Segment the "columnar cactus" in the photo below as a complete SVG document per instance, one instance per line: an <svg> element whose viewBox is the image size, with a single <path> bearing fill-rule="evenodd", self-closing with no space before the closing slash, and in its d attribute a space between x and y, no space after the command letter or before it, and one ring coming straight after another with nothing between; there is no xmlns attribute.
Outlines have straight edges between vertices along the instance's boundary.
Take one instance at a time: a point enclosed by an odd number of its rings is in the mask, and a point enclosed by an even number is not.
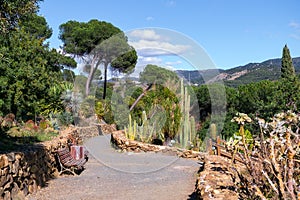
<svg viewBox="0 0 300 200"><path fill-rule="evenodd" d="M196 135L195 124L195 119L191 116L190 115L190 96L188 93L188 88L183 86L183 79L181 79L181 83L180 100L181 111L182 115L181 120L181 126L178 139L179 139L179 142L182 148L187 148L188 146L192 146L192 142L194 141Z"/></svg>

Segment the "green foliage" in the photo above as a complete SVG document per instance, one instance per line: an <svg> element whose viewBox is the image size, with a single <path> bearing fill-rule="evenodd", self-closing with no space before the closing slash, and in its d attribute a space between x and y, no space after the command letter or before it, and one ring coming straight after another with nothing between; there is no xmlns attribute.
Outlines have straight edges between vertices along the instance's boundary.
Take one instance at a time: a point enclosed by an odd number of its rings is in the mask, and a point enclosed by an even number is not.
<svg viewBox="0 0 300 200"><path fill-rule="evenodd" d="M106 112L108 111L107 104L104 103L106 102L101 101L97 101L95 104L95 114L97 115L98 119L103 119Z"/></svg>
<svg viewBox="0 0 300 200"><path fill-rule="evenodd" d="M40 2L40 0L1 0L0 3L0 31L1 35L17 28L20 20L22 20L22 18L26 18L27 15L30 15L37 12L38 8L38 2Z"/></svg>
<svg viewBox="0 0 300 200"><path fill-rule="evenodd" d="M161 67L159 67L155 65L150 65L150 64L145 67L145 69L140 74L140 81L149 84L158 84L163 85L169 81L171 80L175 81L179 81L177 74L174 72Z"/></svg>
<svg viewBox="0 0 300 200"><path fill-rule="evenodd" d="M146 94L139 102L136 107L133 111L133 113L137 113L135 112L141 113L141 110L145 110L147 114L148 113L154 113L159 111L155 108L161 107L160 108L165 115L164 125L161 130L164 135L164 138L174 138L175 136L178 132L180 125L181 112L180 110L179 103L179 99L174 92L173 92L167 88L159 85L157 85L157 86ZM134 116L140 117L140 115L134 114Z"/></svg>
<svg viewBox="0 0 300 200"><path fill-rule="evenodd" d="M110 23L93 19L86 23L85 22L69 21L59 26L60 32L59 38L61 39L64 44L64 50L68 53L76 55L81 56L89 54L94 50L97 45L106 40L112 36L121 32L121 30Z"/></svg>
<svg viewBox="0 0 300 200"><path fill-rule="evenodd" d="M121 30L110 23L93 19L86 23L85 22L69 21L61 25L60 26L60 34L59 38L63 41L64 45L63 48L65 52L81 57L85 56L85 62L89 67L90 65L88 77L86 82L85 95L88 96L90 92L92 81L99 66L102 64L104 65L104 82L103 99L106 99L107 79L107 72L109 65L112 70L123 73L131 72L135 66L137 59L136 51L127 42L127 38Z"/></svg>
<svg viewBox="0 0 300 200"><path fill-rule="evenodd" d="M51 123L47 120L42 119L39 123L39 128L44 130L51 126Z"/></svg>
<svg viewBox="0 0 300 200"><path fill-rule="evenodd" d="M161 131L156 129L155 127L157 123L157 121L153 120L155 118L153 118L150 120L148 120L148 117L145 111L143 111L142 114L142 122L141 126L139 126L138 130L139 130L138 134L138 138L136 138L140 141L148 143L151 142L151 141L155 135L156 134L155 131Z"/></svg>
<svg viewBox="0 0 300 200"><path fill-rule="evenodd" d="M95 101L96 101L95 97L90 95L91 96L86 97L81 103L80 101L80 117L87 118L88 118L94 115L95 107Z"/></svg>
<svg viewBox="0 0 300 200"><path fill-rule="evenodd" d="M132 73L136 64L138 58L137 55L136 51L131 47L128 47L130 48L125 51L128 51L124 53L112 60L112 61L111 65L113 70L118 72L125 73Z"/></svg>
<svg viewBox="0 0 300 200"><path fill-rule="evenodd" d="M10 33L8 34L1 34L0 39L0 85L1 83L0 95L6 98L0 99L0 114L6 114L11 112L16 115L17 119L33 119L35 115L43 114L47 116L51 113L57 113L63 111L63 107L60 101L61 90L54 91L54 88L59 88L63 77L61 71L65 67L72 67L76 66L75 60L57 53L55 49L49 49L48 45L42 43L51 36L52 31L47 24L45 18L36 14L38 8L37 1L28 0L24 1L12 1L8 0L0 2L0 8L1 16L0 23L2 24L0 32Z"/></svg>
<svg viewBox="0 0 300 200"><path fill-rule="evenodd" d="M295 76L295 69L293 65L292 59L290 55L290 52L286 44L283 49L282 58L281 74L281 78L294 78Z"/></svg>
<svg viewBox="0 0 300 200"><path fill-rule="evenodd" d="M164 116L161 112L157 112L152 115L150 119L148 119L148 117L145 111L143 111L142 114L141 118L142 120L141 125L138 124L135 119L132 123L132 118L130 114L129 117L129 122L127 127L125 127L125 133L127 138L131 140L137 140L142 142L151 143L153 139L159 139L163 141L165 140L164 136L161 131L161 129L163 125L164 119L163 121Z"/></svg>
<svg viewBox="0 0 300 200"><path fill-rule="evenodd" d="M12 149L16 149L19 145L28 144L32 144L37 142L41 142L49 140L58 135L58 131L55 131L48 120L44 120L40 121L39 125L37 125L31 120L29 120L25 123L16 123L15 119L13 114L9 114L4 117L0 117L0 151L3 151Z"/></svg>
<svg viewBox="0 0 300 200"><path fill-rule="evenodd" d="M46 141L50 140L54 137L58 135L58 132L53 129L47 121L43 121L46 123L43 123L38 126L31 120L29 120L23 125L15 126L11 128L7 131L7 135L14 138L20 143L32 143Z"/></svg>
<svg viewBox="0 0 300 200"><path fill-rule="evenodd" d="M75 73L71 70L67 69L63 69L63 75L62 73L63 79L63 80L68 82L73 83L75 82L75 77L76 77Z"/></svg>
<svg viewBox="0 0 300 200"><path fill-rule="evenodd" d="M62 112L56 115L55 117L56 117L58 121L57 121L59 126L66 126L70 125L74 123L74 118L72 113L67 111L63 112Z"/></svg>
<svg viewBox="0 0 300 200"><path fill-rule="evenodd" d="M2 85L0 93L1 95L6 97L2 105L1 109L3 113L14 113L19 118L28 115L28 117L32 117L37 113L42 112L42 108L46 105L51 103L54 99L49 94L49 89L54 85L59 84L61 77L60 67L55 63L48 60L49 56L57 56L57 54L53 54L53 52L49 52L48 48L41 45L39 41L24 32L21 31L12 33L8 39L9 45L0 47L0 54L2 54L5 59L0 59L0 81Z"/></svg>
<svg viewBox="0 0 300 200"><path fill-rule="evenodd" d="M32 14L25 17L24 18L20 24L23 29L32 36L38 39L45 40L51 37L52 33L52 30L48 25L45 18L36 14Z"/></svg>
<svg viewBox="0 0 300 200"><path fill-rule="evenodd" d="M136 132L137 126L136 128L137 124L135 120L134 121L132 124L132 119L130 114L129 116L129 123L127 129L125 126L125 133L126 137L130 140L134 140L136 137Z"/></svg>

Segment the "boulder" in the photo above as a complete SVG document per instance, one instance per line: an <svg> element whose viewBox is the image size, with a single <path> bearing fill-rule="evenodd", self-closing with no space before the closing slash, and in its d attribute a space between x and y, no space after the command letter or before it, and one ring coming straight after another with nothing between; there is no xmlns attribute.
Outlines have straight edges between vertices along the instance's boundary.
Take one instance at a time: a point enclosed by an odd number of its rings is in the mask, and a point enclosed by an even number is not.
<svg viewBox="0 0 300 200"><path fill-rule="evenodd" d="M8 166L9 164L9 163L8 159L6 155L0 155L0 169L1 169Z"/></svg>

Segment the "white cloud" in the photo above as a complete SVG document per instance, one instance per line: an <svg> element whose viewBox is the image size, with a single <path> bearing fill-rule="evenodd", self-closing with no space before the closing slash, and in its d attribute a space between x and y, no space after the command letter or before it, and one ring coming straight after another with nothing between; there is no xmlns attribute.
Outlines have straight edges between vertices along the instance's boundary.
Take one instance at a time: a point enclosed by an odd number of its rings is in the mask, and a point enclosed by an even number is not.
<svg viewBox="0 0 300 200"><path fill-rule="evenodd" d="M146 20L149 21L153 21L155 19L153 18L155 17L150 16L146 17Z"/></svg>
<svg viewBox="0 0 300 200"><path fill-rule="evenodd" d="M135 30L129 33L129 36L139 39L144 40L159 40L161 39L160 35L156 34L154 30L150 30L149 29L145 30Z"/></svg>
<svg viewBox="0 0 300 200"><path fill-rule="evenodd" d="M152 56L167 55L171 55L175 54L177 55L182 54L188 50L191 47L187 45L177 44L171 43L170 40L167 35L162 35L157 33L155 30L151 29L141 29L139 30L135 30L131 32L128 34L129 40L129 44L133 46L137 51L140 56ZM176 39L171 41L176 42Z"/></svg>
<svg viewBox="0 0 300 200"><path fill-rule="evenodd" d="M289 26L289 27L293 28L293 34L292 32L289 36L292 38L297 39L295 40L300 40L300 23L293 21L288 24Z"/></svg>
<svg viewBox="0 0 300 200"><path fill-rule="evenodd" d="M171 60L165 60L165 56L174 55L180 56L185 54L188 51L192 49L192 47L188 45L184 44L180 44L180 40L179 40L173 35L167 35L165 30L142 29L138 30L135 30L127 34L128 38L128 43L136 49L138 56L138 60L135 71L132 75L137 76L142 71L147 64L152 64L167 68L172 70L176 69L179 65L183 62L179 60L175 61Z"/></svg>
<svg viewBox="0 0 300 200"><path fill-rule="evenodd" d="M182 64L182 61L178 60L176 61L172 62L174 61L169 61L164 64L168 65L177 65Z"/></svg>
<svg viewBox="0 0 300 200"><path fill-rule="evenodd" d="M177 70L174 66L170 65L165 65L167 66L162 66L165 68L171 71L176 71Z"/></svg>
<svg viewBox="0 0 300 200"><path fill-rule="evenodd" d="M162 63L162 59L157 57L147 57L139 56L138 59L138 64L136 65L140 65L144 66L148 64L152 64L159 65Z"/></svg>
<svg viewBox="0 0 300 200"><path fill-rule="evenodd" d="M173 0L168 0L166 3L166 4L168 7L172 7L176 5L176 2Z"/></svg>
<svg viewBox="0 0 300 200"><path fill-rule="evenodd" d="M189 46L186 45L172 44L168 42L154 41L144 40L140 40L136 42L129 42L138 52L139 55L146 56L151 56L168 55L172 55L174 54L179 55L185 52L189 49Z"/></svg>
<svg viewBox="0 0 300 200"><path fill-rule="evenodd" d="M293 28L298 29L300 28L300 23L298 23L294 21L293 21L289 23L289 26Z"/></svg>
<svg viewBox="0 0 300 200"><path fill-rule="evenodd" d="M297 40L300 40L300 34L290 34L290 38L291 37Z"/></svg>

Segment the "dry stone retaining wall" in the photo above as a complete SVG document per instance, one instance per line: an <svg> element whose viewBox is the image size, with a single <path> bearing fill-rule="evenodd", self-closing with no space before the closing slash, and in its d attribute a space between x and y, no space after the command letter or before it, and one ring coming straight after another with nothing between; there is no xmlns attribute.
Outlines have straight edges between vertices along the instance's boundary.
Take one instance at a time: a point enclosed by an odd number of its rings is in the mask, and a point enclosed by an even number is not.
<svg viewBox="0 0 300 200"><path fill-rule="evenodd" d="M66 146L68 140L70 136L76 132L76 128L75 127L62 131L59 136L50 141L39 143L34 145L30 145L24 146L18 150L0 154L0 200L20 199L24 199L26 195L30 193L34 193L41 187L45 186L47 180L54 177L58 175L57 164L54 153L56 149L60 146Z"/></svg>
<svg viewBox="0 0 300 200"><path fill-rule="evenodd" d="M0 199L10 200L11 199L24 199L27 194L31 193L35 193L37 189L45 185L47 180L54 176L56 171L55 164L55 160L53 155L42 146L37 146L22 152L12 152L5 154L0 155Z"/></svg>
<svg viewBox="0 0 300 200"><path fill-rule="evenodd" d="M190 150L182 149L174 147L156 145L145 143L140 142L127 139L123 130L119 131L115 131L112 133L111 140L113 144L124 151L133 152L150 152L148 151L157 152L161 152L166 153L172 155L177 155L178 157L189 158L198 159L202 159L203 157L203 153Z"/></svg>
<svg viewBox="0 0 300 200"><path fill-rule="evenodd" d="M238 192L237 185L240 181L237 174L231 168L230 161L226 158L220 156L212 155L206 155L204 160L204 164L203 168L199 174L196 185L196 192L199 197L204 200L213 199L218 199L222 200L223 199L238 200L239 198Z"/></svg>

